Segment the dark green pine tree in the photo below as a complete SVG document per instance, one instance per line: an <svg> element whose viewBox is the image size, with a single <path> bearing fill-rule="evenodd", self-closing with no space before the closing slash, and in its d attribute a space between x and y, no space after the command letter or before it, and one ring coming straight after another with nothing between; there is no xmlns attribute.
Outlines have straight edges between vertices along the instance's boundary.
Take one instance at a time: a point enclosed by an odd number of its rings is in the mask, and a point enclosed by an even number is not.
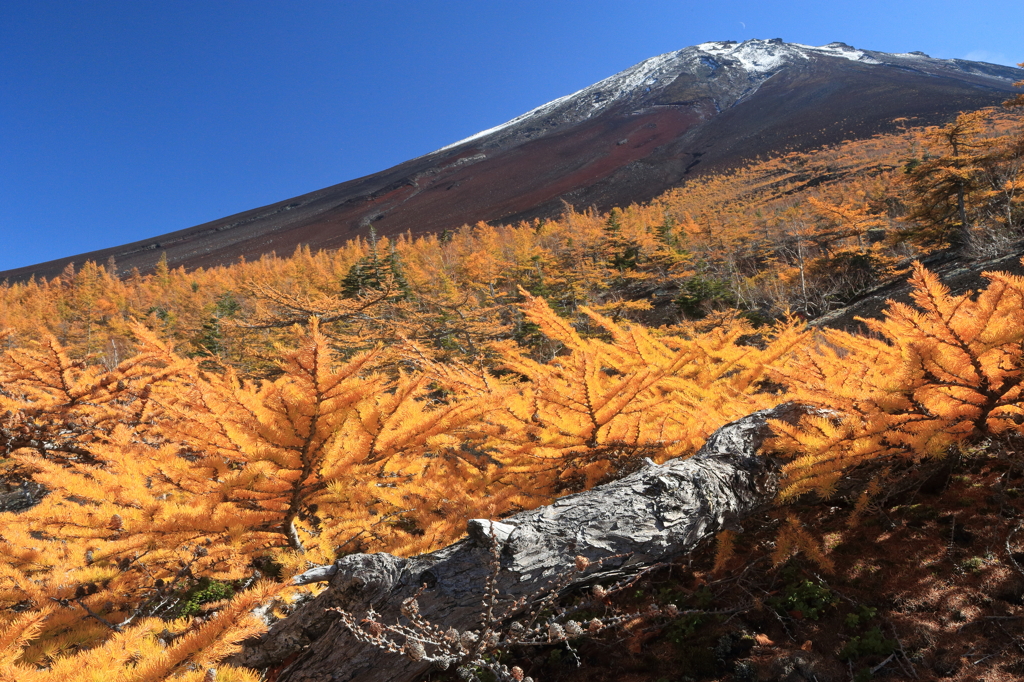
<svg viewBox="0 0 1024 682"><path fill-rule="evenodd" d="M609 254L609 264L614 268L621 271L636 269L640 255L640 246L622 237L621 232L621 209L613 208L608 217L605 228L606 238L606 250Z"/></svg>
<svg viewBox="0 0 1024 682"><path fill-rule="evenodd" d="M387 261L387 274L390 278L394 290L397 296L402 299L409 299L412 295L412 291L407 279L405 277L400 256L398 252L394 241L390 241L390 246L389 255Z"/></svg>
<svg viewBox="0 0 1024 682"><path fill-rule="evenodd" d="M394 243L390 243L390 252L386 258L380 258L376 230L371 226L370 231L370 253L357 261L349 270L341 283L341 295L347 298L353 298L365 292L391 290L397 298L408 298L411 294L411 289L404 275L400 257Z"/></svg>
<svg viewBox="0 0 1024 682"><path fill-rule="evenodd" d="M675 225L675 221L672 215L666 210L664 214L664 219L662 223L656 226L655 230L658 238L662 243L668 247L675 249L678 245L674 232Z"/></svg>

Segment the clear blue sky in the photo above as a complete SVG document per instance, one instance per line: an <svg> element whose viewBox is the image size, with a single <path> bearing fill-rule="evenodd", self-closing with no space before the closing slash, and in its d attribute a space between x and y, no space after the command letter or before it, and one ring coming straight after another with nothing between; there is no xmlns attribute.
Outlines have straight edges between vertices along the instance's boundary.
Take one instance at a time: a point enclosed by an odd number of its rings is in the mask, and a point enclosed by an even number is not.
<svg viewBox="0 0 1024 682"><path fill-rule="evenodd" d="M573 1L339 0L332 2L97 0L0 0L0 270L21 266L170 232L371 173L433 150L598 81L648 57L710 40L769 38L818 45L838 40L863 48L895 52L921 50L935 57L977 59L1007 64L1024 61L1024 4L1021 0L760 2L728 0Z"/></svg>

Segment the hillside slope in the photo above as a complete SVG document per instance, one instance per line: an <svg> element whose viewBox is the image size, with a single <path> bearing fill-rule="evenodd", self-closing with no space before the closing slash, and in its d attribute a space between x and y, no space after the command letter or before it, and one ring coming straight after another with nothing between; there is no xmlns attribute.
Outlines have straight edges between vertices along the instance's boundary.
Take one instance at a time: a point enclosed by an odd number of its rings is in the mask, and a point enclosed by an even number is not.
<svg viewBox="0 0 1024 682"><path fill-rule="evenodd" d="M649 59L581 91L546 104L507 123L389 169L280 202L154 238L3 272L0 280L22 281L32 276L54 277L69 263L105 262L113 256L122 272L134 267L150 272L163 255L171 266L206 267L274 252L286 254L302 243L316 250L336 248L374 225L379 235L438 232L481 221L505 223L560 214L565 204L602 209L647 200L699 173L733 167L749 159L786 149L799 150L894 129L894 118L908 118L921 125L943 122L959 111L1001 103L1022 75L1019 69L966 61L933 59L921 54L892 54L855 49L839 42L817 48L773 40L706 43Z"/></svg>

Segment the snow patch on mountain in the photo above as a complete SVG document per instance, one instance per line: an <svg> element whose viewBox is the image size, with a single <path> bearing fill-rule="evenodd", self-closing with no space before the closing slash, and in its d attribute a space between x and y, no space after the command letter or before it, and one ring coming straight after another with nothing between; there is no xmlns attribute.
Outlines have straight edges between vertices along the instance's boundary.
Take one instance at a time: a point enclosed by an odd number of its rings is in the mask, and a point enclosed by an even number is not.
<svg viewBox="0 0 1024 682"><path fill-rule="evenodd" d="M836 42L823 46L813 46L791 43L785 43L777 40L750 40L739 44L731 41L702 43L695 48L712 56L736 61L747 71L754 74L764 74L773 72L788 62L809 59L810 53L836 57L869 64L880 64L881 62L862 51L840 42Z"/></svg>
<svg viewBox="0 0 1024 682"><path fill-rule="evenodd" d="M497 126L480 132L437 150L438 152L447 150L535 119L540 119L555 113L567 104L572 111L572 118L577 121L583 120L600 112L612 104L623 100L638 92L645 92L666 77L673 77L679 73L678 64L683 50L650 58L593 85L566 96L561 97Z"/></svg>
<svg viewBox="0 0 1024 682"><path fill-rule="evenodd" d="M786 44L769 41L751 40L739 44L731 42L710 42L697 45L696 49L715 57L737 61L746 71L757 74L762 74L776 70L786 62L795 59L808 59L806 55Z"/></svg>
<svg viewBox="0 0 1024 682"><path fill-rule="evenodd" d="M555 110L562 104L573 98L577 93L561 97L497 126L485 130L438 149L435 153L444 151L493 134L535 118L541 117Z"/></svg>
<svg viewBox="0 0 1024 682"><path fill-rule="evenodd" d="M794 44L796 47L818 53L847 59L853 61L870 64L881 64L884 63L870 56L866 52L840 42L835 42L827 45L818 47L798 44Z"/></svg>

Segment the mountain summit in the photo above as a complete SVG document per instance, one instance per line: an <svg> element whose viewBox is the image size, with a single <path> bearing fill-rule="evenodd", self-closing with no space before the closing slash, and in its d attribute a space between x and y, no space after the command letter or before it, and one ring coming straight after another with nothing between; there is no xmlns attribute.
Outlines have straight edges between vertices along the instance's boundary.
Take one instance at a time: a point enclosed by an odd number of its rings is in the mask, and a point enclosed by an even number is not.
<svg viewBox="0 0 1024 682"><path fill-rule="evenodd" d="M625 105L638 114L646 107L692 105L702 100L713 105L717 114L757 92L762 84L786 69L838 68L844 65L829 62L840 59L864 65L893 67L935 76L959 79L977 77L987 84L994 78L1005 86L1018 77L1019 69L970 61L934 59L921 52L897 54L860 50L839 41L820 47L786 43L780 39L762 40L709 42L651 58L580 91L545 104L510 121L445 147L439 153L471 142L492 145L522 142L567 125L574 125L614 108Z"/></svg>
<svg viewBox="0 0 1024 682"><path fill-rule="evenodd" d="M558 214L566 204L602 209L650 199L695 174L728 168L784 149L800 150L895 129L897 117L920 125L945 122L957 112L997 104L1014 91L1013 83L1024 78L1022 70L985 63L932 58L920 52L894 54L858 49L839 42L817 47L771 40L709 42L653 57L580 91L545 104L510 121L390 169L284 201L146 240L0 273L0 280L58 275L68 263L104 262L113 255L120 268L152 269L163 254L172 267L212 266L274 252L285 255L302 243L315 249L334 248L374 227L380 235L436 232L479 221L510 222Z"/></svg>

